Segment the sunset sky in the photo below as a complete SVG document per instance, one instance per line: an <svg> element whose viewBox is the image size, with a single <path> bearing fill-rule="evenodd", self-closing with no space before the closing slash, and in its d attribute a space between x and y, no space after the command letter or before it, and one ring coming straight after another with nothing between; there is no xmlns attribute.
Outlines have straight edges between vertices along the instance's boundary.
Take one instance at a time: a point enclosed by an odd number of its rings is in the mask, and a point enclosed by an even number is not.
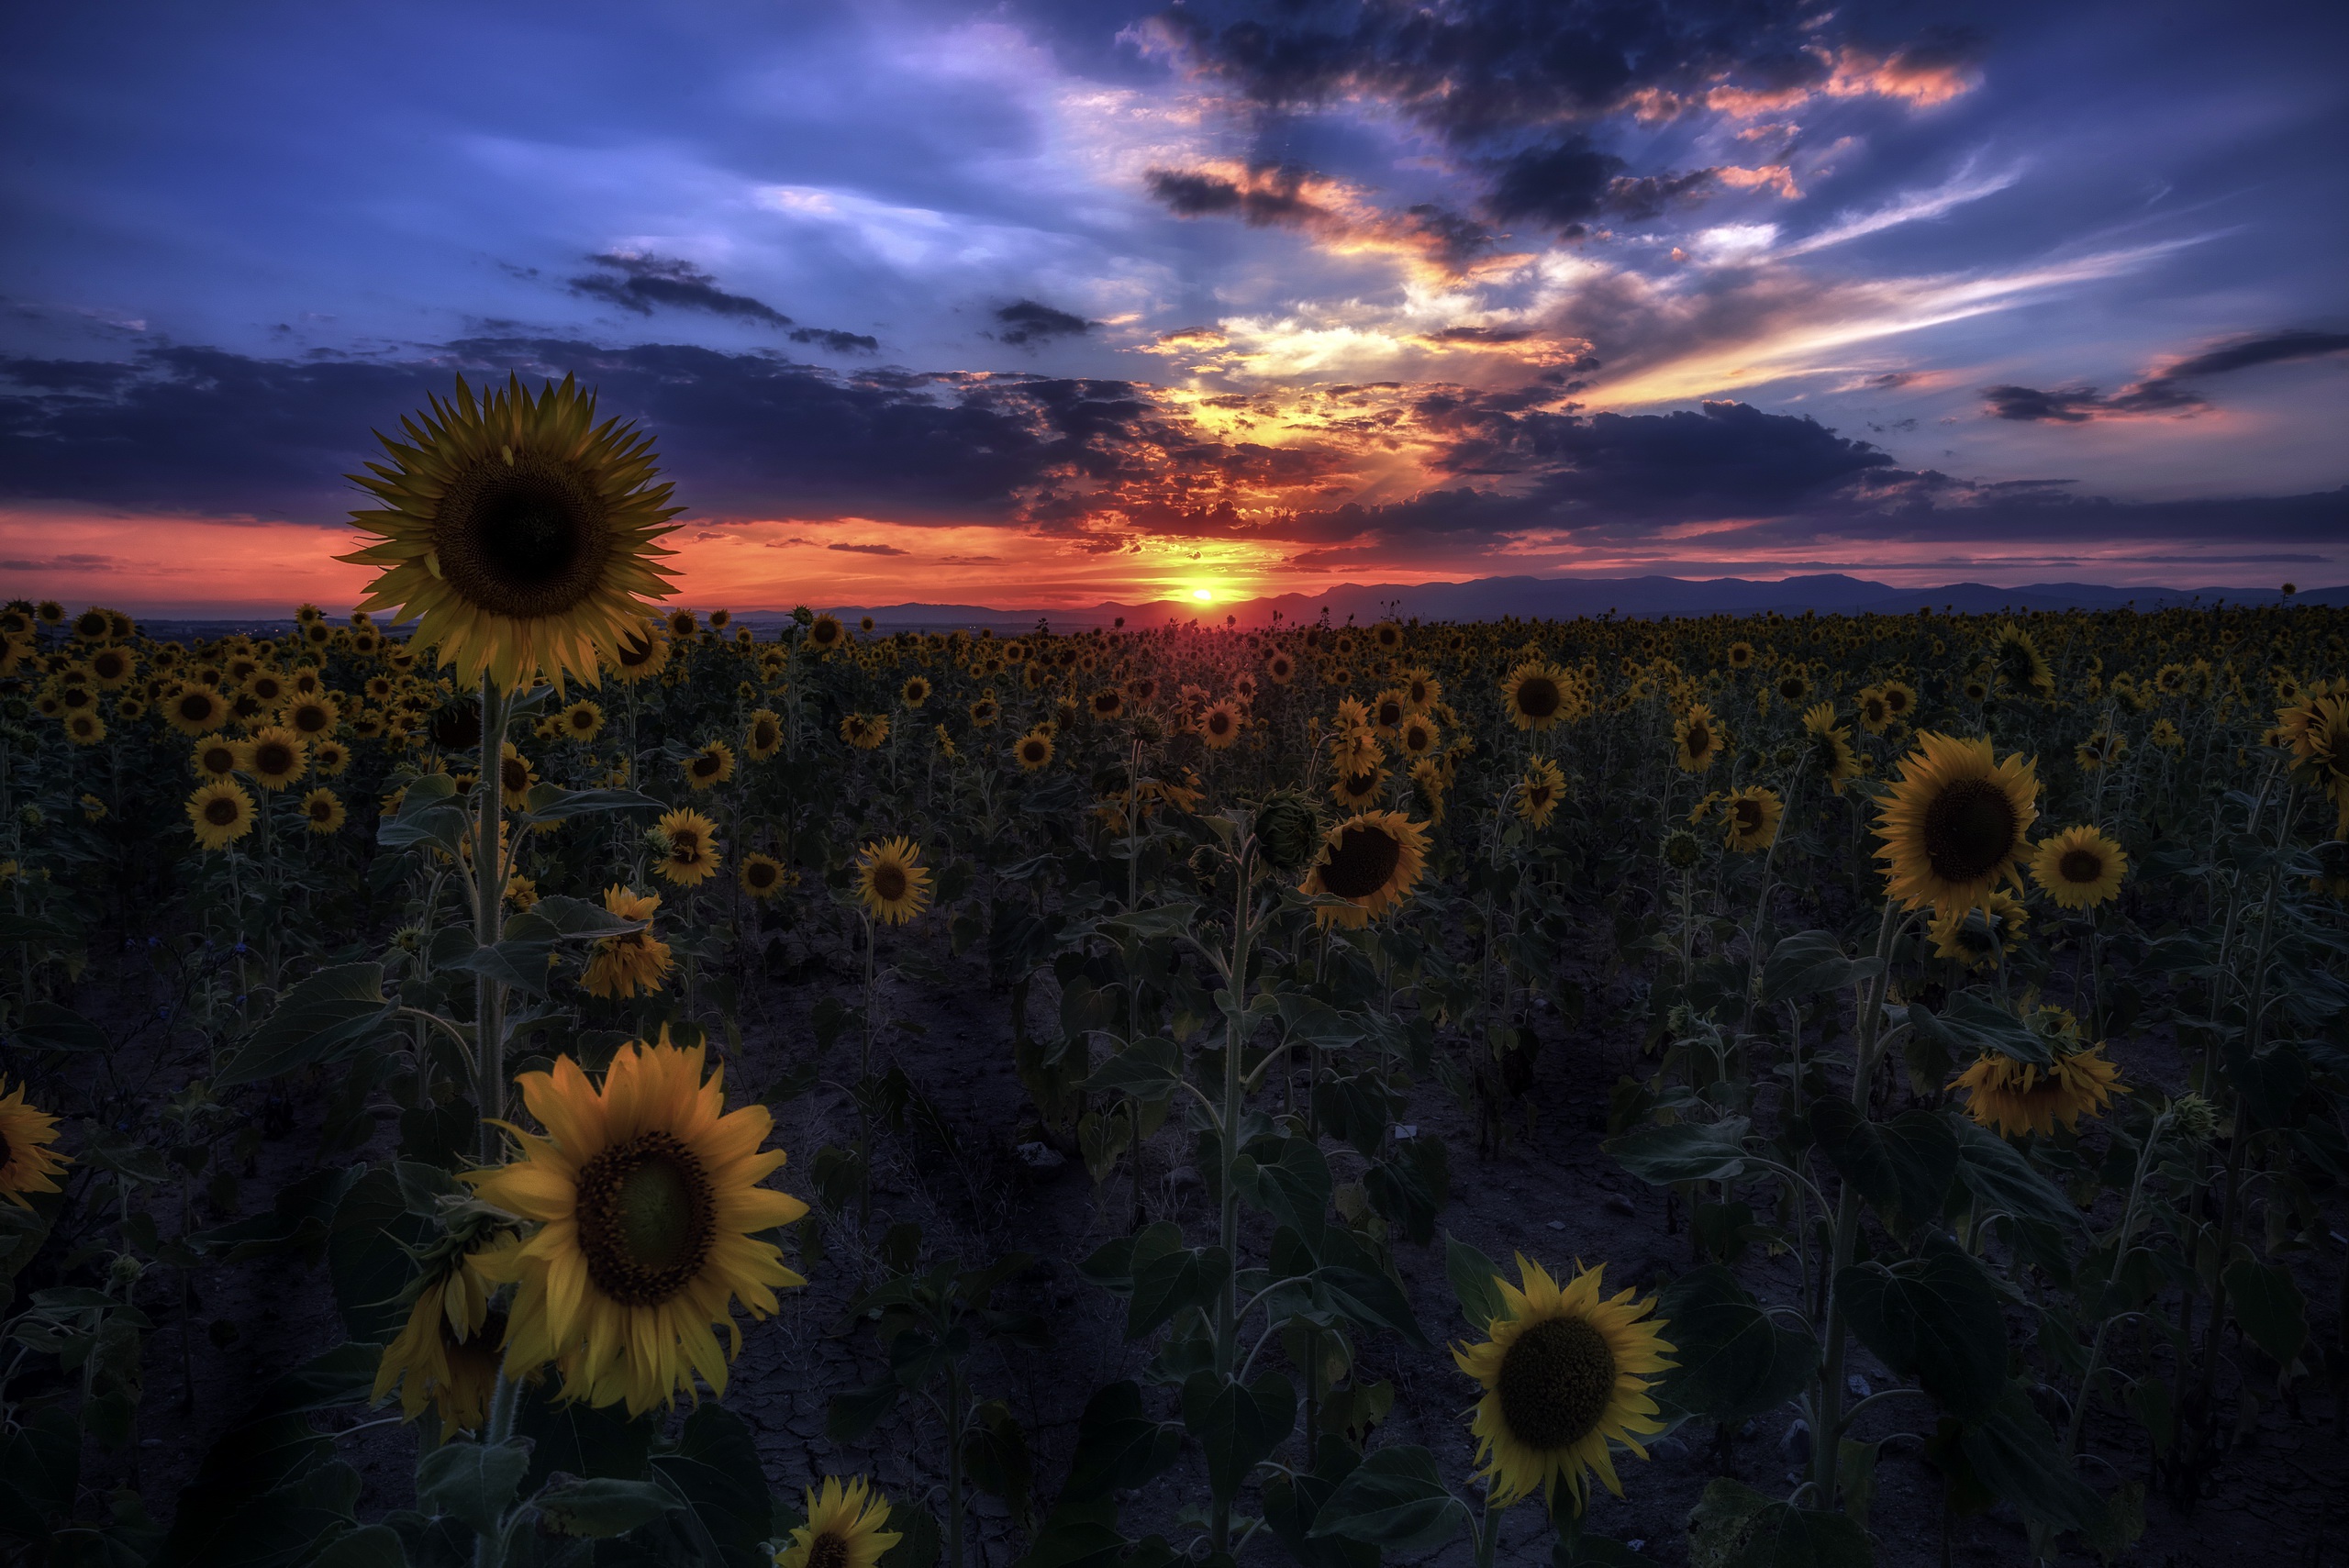
<svg viewBox="0 0 2349 1568"><path fill-rule="evenodd" d="M1216 4L419 4L12 6L0 28L0 590L154 612L352 603L350 473L405 413L465 377L576 373L655 435L687 515L674 539L685 603L748 608L941 601L1036 607L1512 574L1775 575L1835 570L1891 581L2266 585L2349 583L2349 10L2336 4L1807 5L1562 0Z"/></svg>

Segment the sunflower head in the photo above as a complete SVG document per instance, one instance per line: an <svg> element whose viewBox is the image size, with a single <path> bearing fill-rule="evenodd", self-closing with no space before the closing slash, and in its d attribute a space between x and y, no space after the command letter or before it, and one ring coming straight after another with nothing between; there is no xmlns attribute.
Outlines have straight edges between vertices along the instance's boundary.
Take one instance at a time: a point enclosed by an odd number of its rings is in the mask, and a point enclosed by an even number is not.
<svg viewBox="0 0 2349 1568"><path fill-rule="evenodd" d="M659 819L658 831L664 851L653 869L665 880L683 886L697 885L716 873L722 858L716 836L716 824L703 814L686 808L668 812Z"/></svg>
<svg viewBox="0 0 2349 1568"><path fill-rule="evenodd" d="M1876 853L1887 863L1887 895L1910 910L1931 905L1938 911L1975 907L2002 881L2015 879L2036 815L2037 783L2033 764L2016 753L1996 762L1987 739L1963 740L1930 731L1919 736L1919 750L1901 762L1902 776L1880 813L1876 831L1885 842Z"/></svg>
<svg viewBox="0 0 2349 1568"><path fill-rule="evenodd" d="M1761 785L1748 785L1729 793L1719 805L1725 843L1731 850L1742 852L1763 849L1774 842L1784 809L1781 798L1775 791Z"/></svg>
<svg viewBox="0 0 2349 1568"><path fill-rule="evenodd" d="M1371 810L1359 813L1330 828L1303 882L1303 891L1349 901L1347 906L1323 906L1316 910L1318 923L1357 929L1402 903L1411 894L1425 866L1426 829L1399 812Z"/></svg>
<svg viewBox="0 0 2349 1568"><path fill-rule="evenodd" d="M2122 849L2092 826L2073 827L2041 842L2032 853L2030 867L2032 879L2061 906L2069 909L2090 908L2115 898L2127 871L2127 857Z"/></svg>
<svg viewBox="0 0 2349 1568"><path fill-rule="evenodd" d="M1684 772L1701 773L1708 771L1728 747L1728 738L1709 708L1702 704L1694 705L1674 721L1675 761Z"/></svg>
<svg viewBox="0 0 2349 1568"><path fill-rule="evenodd" d="M862 1476L847 1482L829 1476L805 1493L807 1522L794 1529L789 1542L774 1555L775 1568L874 1568L881 1557L901 1540L901 1533L885 1529L891 1511L889 1504Z"/></svg>
<svg viewBox="0 0 2349 1568"><path fill-rule="evenodd" d="M29 1211L24 1194L50 1194L60 1190L54 1179L71 1161L51 1149L57 1136L57 1118L25 1102L25 1085L21 1083L0 1101L0 1198Z"/></svg>
<svg viewBox="0 0 2349 1568"><path fill-rule="evenodd" d="M307 792L301 803L308 831L322 836L330 835L340 830L347 820L346 807L332 789L321 787Z"/></svg>
<svg viewBox="0 0 2349 1568"><path fill-rule="evenodd" d="M2119 1068L2103 1055L2103 1044L2084 1044L2074 1029L2048 1028L2044 1020L2034 1019L2034 1031L2049 1042L2053 1062L2044 1068L1993 1051L1986 1052L1951 1082L1951 1087L1967 1091L1966 1108L1975 1122L2012 1139L2027 1132L2051 1136L2058 1126L2075 1129L2082 1118L2101 1115L2113 1095L2131 1092L2120 1081Z"/></svg>
<svg viewBox="0 0 2349 1568"><path fill-rule="evenodd" d="M930 871L919 864L919 848L909 839L899 837L867 844L859 855L856 884L860 901L868 915L885 924L894 925L910 921L927 906L930 897Z"/></svg>
<svg viewBox="0 0 2349 1568"><path fill-rule="evenodd" d="M755 900L763 901L773 898L785 888L789 880L789 874L780 862L763 853L753 852L744 857L738 873L738 883L744 894Z"/></svg>
<svg viewBox="0 0 2349 1568"><path fill-rule="evenodd" d="M616 884L604 893L606 911L623 919L644 922L641 929L598 940L592 949L582 976L582 985L591 995L625 1000L640 992L658 992L674 962L670 947L653 936L651 922L662 901L658 895L640 895Z"/></svg>
<svg viewBox="0 0 2349 1568"><path fill-rule="evenodd" d="M1030 773L1039 772L1050 764L1054 755L1053 740L1050 735L1040 728L1029 732L1015 745L1014 753L1022 770Z"/></svg>
<svg viewBox="0 0 2349 1568"><path fill-rule="evenodd" d="M1573 714L1575 696L1568 673L1554 664L1532 659L1515 666L1502 684L1503 710L1512 725L1523 731L1544 731Z"/></svg>
<svg viewBox="0 0 2349 1568"><path fill-rule="evenodd" d="M1601 1297L1602 1269L1579 1271L1564 1285L1520 1255L1517 1260L1522 1286L1497 1278L1504 1310L1488 1323L1485 1341L1454 1350L1455 1363L1484 1388L1470 1424L1478 1445L1477 1462L1494 1506L1507 1507L1540 1490L1554 1508L1556 1486L1564 1481L1578 1515L1586 1498L1586 1475L1595 1472L1611 1493L1622 1495L1609 1450L1611 1441L1645 1459L1637 1437L1664 1430L1656 1404L1646 1393L1651 1378L1675 1364L1664 1355L1675 1348L1659 1335L1665 1323L1649 1318L1655 1301L1634 1302L1632 1289Z"/></svg>
<svg viewBox="0 0 2349 1568"><path fill-rule="evenodd" d="M735 760L731 747L722 740L711 740L687 759L684 766L687 784L695 792L706 791L729 780L734 773Z"/></svg>
<svg viewBox="0 0 2349 1568"><path fill-rule="evenodd" d="M478 399L461 376L453 401L432 398L430 413L402 421L407 441L379 436L391 461L351 478L381 503L352 517L377 542L340 559L383 568L361 608L420 618L417 637L434 645L469 687L487 674L506 690L518 690L535 673L596 683L599 662L617 660L621 638L639 629L644 598L671 593L656 539L671 530L670 485L657 483L651 439L616 420L596 423L596 399L568 377L533 398L515 375L507 387Z"/></svg>
<svg viewBox="0 0 2349 1568"><path fill-rule="evenodd" d="M784 733L779 716L767 708L760 708L750 716L745 734L745 751L752 760L763 761L775 754L783 744Z"/></svg>
<svg viewBox="0 0 2349 1568"><path fill-rule="evenodd" d="M189 797L184 807L200 847L218 851L250 833L255 818L255 803L241 786L224 778L201 784Z"/></svg>

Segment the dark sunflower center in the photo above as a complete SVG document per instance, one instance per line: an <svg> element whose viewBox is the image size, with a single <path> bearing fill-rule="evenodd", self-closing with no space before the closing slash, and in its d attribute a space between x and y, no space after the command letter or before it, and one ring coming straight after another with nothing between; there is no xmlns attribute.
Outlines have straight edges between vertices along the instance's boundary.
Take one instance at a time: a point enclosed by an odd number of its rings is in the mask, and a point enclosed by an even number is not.
<svg viewBox="0 0 2349 1568"><path fill-rule="evenodd" d="M827 1531L817 1535L810 1543L807 1559L807 1568L845 1568L850 1561L850 1549L844 1538L837 1533Z"/></svg>
<svg viewBox="0 0 2349 1568"><path fill-rule="evenodd" d="M1689 726L1687 743L1689 753L1695 757L1702 757L1711 750L1712 740L1709 728L1700 722Z"/></svg>
<svg viewBox="0 0 2349 1568"><path fill-rule="evenodd" d="M596 716L584 711L573 713L571 719L572 728L584 731L593 728L596 721Z"/></svg>
<svg viewBox="0 0 2349 1568"><path fill-rule="evenodd" d="M1807 693L1807 685L1801 679L1789 677L1781 681L1778 687L1781 696L1788 700L1793 700L1800 697Z"/></svg>
<svg viewBox="0 0 2349 1568"><path fill-rule="evenodd" d="M605 1151L588 1162L579 1175L577 1193L578 1236L590 1278L600 1291L627 1307L651 1307L669 1300L701 1272L717 1234L712 1195L701 1160L669 1132L652 1130Z"/></svg>
<svg viewBox="0 0 2349 1568"><path fill-rule="evenodd" d="M1907 695L1903 692L1896 690L1886 694L1883 704L1896 714L1904 710L1908 704Z"/></svg>
<svg viewBox="0 0 2349 1568"><path fill-rule="evenodd" d="M700 842L697 831L689 828L674 829L671 834L672 859L682 863L690 863L697 859L700 851Z"/></svg>
<svg viewBox="0 0 2349 1568"><path fill-rule="evenodd" d="M527 788L529 782L529 767L526 761L518 758L506 758L501 761L501 782L506 790L518 792Z"/></svg>
<svg viewBox="0 0 2349 1568"><path fill-rule="evenodd" d="M694 759L692 765L695 777L714 777L719 769L719 760L713 755L704 754Z"/></svg>
<svg viewBox="0 0 2349 1568"><path fill-rule="evenodd" d="M1330 895L1351 899L1367 898L1387 885L1401 862L1402 843L1378 826L1356 825L1344 828L1321 869L1321 884Z"/></svg>
<svg viewBox="0 0 2349 1568"><path fill-rule="evenodd" d="M778 738L775 727L762 720L753 729L753 743L762 749L766 749L774 745Z"/></svg>
<svg viewBox="0 0 2349 1568"><path fill-rule="evenodd" d="M1565 1448L1584 1438L1597 1426L1612 1394L1617 1370L1615 1356L1601 1331L1584 1318L1557 1317L1531 1326L1520 1335L1504 1354L1496 1385L1508 1430L1531 1448L1546 1451Z"/></svg>
<svg viewBox="0 0 2349 1568"><path fill-rule="evenodd" d="M295 762L291 748L282 742L267 741L257 745L254 754L256 771L265 775L275 775L292 771Z"/></svg>
<svg viewBox="0 0 2349 1568"><path fill-rule="evenodd" d="M1374 792L1378 782L1375 772L1364 772L1348 774L1344 782L1345 792L1353 796L1366 796Z"/></svg>
<svg viewBox="0 0 2349 1568"><path fill-rule="evenodd" d="M295 709L294 716L294 728L306 734L315 734L326 728L326 714L323 707L313 704L305 704Z"/></svg>
<svg viewBox="0 0 2349 1568"><path fill-rule="evenodd" d="M1741 830L1750 832L1761 827L1764 813L1759 804L1750 799L1736 801L1733 810L1736 820Z"/></svg>
<svg viewBox="0 0 2349 1568"><path fill-rule="evenodd" d="M324 821L330 818L333 809L332 803L323 799L311 801L308 810L310 819L317 821Z"/></svg>
<svg viewBox="0 0 2349 1568"><path fill-rule="evenodd" d="M1382 702L1377 708L1377 722L1380 726L1391 728L1399 723L1401 718L1400 705L1393 702Z"/></svg>
<svg viewBox="0 0 2349 1568"><path fill-rule="evenodd" d="M1210 715L1208 718L1208 728L1210 732L1219 735L1228 732L1230 728L1231 721L1228 715L1219 712Z"/></svg>
<svg viewBox="0 0 2349 1568"><path fill-rule="evenodd" d="M232 797L216 796L206 803L204 813L207 825L223 828L234 825L239 814L238 804Z"/></svg>
<svg viewBox="0 0 2349 1568"><path fill-rule="evenodd" d="M1922 846L1934 874L1946 882L1971 883L1987 877L2011 855L2019 827L2015 806L2002 789L1987 779L1966 778L1950 784L1932 800L1923 815Z"/></svg>
<svg viewBox="0 0 2349 1568"><path fill-rule="evenodd" d="M1520 710L1529 717L1538 718L1552 717L1558 711L1561 700L1559 689L1554 682L1543 676L1527 678L1519 687L1517 701Z"/></svg>
<svg viewBox="0 0 2349 1568"><path fill-rule="evenodd" d="M872 874L872 883L876 895L885 901L894 902L903 897L907 890L907 879L904 869L891 862L883 862L874 866Z"/></svg>
<svg viewBox="0 0 2349 1568"><path fill-rule="evenodd" d="M1530 805L1537 810L1547 804L1551 796L1551 789L1545 784L1532 786L1528 790L1526 797Z"/></svg>
<svg viewBox="0 0 2349 1568"><path fill-rule="evenodd" d="M233 751L225 747L214 747L206 750L204 755L203 765L207 772L222 774L233 772L235 767L235 756Z"/></svg>
<svg viewBox="0 0 2349 1568"><path fill-rule="evenodd" d="M2089 885L2102 879L2105 868L2102 857L2090 848L2077 847L2065 851L2058 862L2059 873L2066 883Z"/></svg>
<svg viewBox="0 0 2349 1568"><path fill-rule="evenodd" d="M746 869L745 877L753 888L763 888L773 885L776 879L775 868L765 863L754 862Z"/></svg>
<svg viewBox="0 0 2349 1568"><path fill-rule="evenodd" d="M176 706L176 711L183 719L198 722L208 720L216 710L216 705L208 695L190 694L182 697Z"/></svg>
<svg viewBox="0 0 2349 1568"><path fill-rule="evenodd" d="M573 608L596 588L612 547L604 505L591 484L569 465L532 454L517 454L514 462L490 458L459 475L440 502L434 533L443 576L465 599L493 613L525 618L558 615Z"/></svg>

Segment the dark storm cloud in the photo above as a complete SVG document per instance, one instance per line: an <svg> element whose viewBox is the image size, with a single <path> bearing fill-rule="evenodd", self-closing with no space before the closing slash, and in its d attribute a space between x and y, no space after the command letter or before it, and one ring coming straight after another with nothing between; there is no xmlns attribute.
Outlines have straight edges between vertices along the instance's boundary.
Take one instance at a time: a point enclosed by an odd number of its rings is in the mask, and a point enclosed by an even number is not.
<svg viewBox="0 0 2349 1568"><path fill-rule="evenodd" d="M877 352L879 346L877 339L869 335L856 334L836 329L800 328L788 333L789 340L796 343L819 347L836 352Z"/></svg>
<svg viewBox="0 0 2349 1568"><path fill-rule="evenodd" d="M1708 169L1666 175L1628 176L1625 161L1598 150L1588 138L1578 133L1554 144L1522 151L1491 165L1495 179L1484 204L1496 218L1505 221L1531 219L1555 229L1566 238L1579 238L1590 222L1609 216L1634 223L1654 219L1675 203L1704 194L1716 184L1716 171Z"/></svg>
<svg viewBox="0 0 2349 1568"><path fill-rule="evenodd" d="M588 259L607 272L573 277L568 284L571 293L601 300L649 317L657 306L696 310L728 317L788 327L792 318L753 297L722 292L712 275L686 261L647 255L607 252Z"/></svg>
<svg viewBox="0 0 2349 1568"><path fill-rule="evenodd" d="M1275 167L1252 172L1250 183L1244 187L1233 180L1209 172L1154 168L1148 171L1144 179L1152 195L1178 217L1236 216L1252 227L1301 226L1325 213L1299 194L1303 172L1293 168Z"/></svg>
<svg viewBox="0 0 2349 1568"><path fill-rule="evenodd" d="M1084 318L1032 300L1023 299L996 309L993 314L1004 329L994 334L997 340L1013 346L1029 346L1042 343L1060 337L1080 336L1089 332L1092 324Z"/></svg>
<svg viewBox="0 0 2349 1568"><path fill-rule="evenodd" d="M2270 364L2321 357L2349 350L2349 334L2303 329L2292 329L2242 338L2176 361L2108 396L2091 385L2045 391L2010 384L1983 388L1987 415L1999 419L2077 424L2099 419L2191 412L2210 406L2209 398L2185 383L2189 379L2230 373Z"/></svg>

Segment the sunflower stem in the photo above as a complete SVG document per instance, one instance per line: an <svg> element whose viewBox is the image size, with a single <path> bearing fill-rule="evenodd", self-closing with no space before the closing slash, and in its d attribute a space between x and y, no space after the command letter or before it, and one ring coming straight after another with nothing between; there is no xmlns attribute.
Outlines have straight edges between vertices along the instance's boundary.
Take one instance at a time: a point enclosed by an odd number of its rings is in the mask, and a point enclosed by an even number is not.
<svg viewBox="0 0 2349 1568"><path fill-rule="evenodd" d="M481 685L481 761L474 786L477 807L475 850L475 941L483 949L499 940L504 882L500 862L501 770L507 706L490 674L484 671ZM491 1123L504 1115L503 985L485 971L476 981L476 1105L478 1108L478 1156L484 1164L495 1163L499 1151L498 1129Z"/></svg>

